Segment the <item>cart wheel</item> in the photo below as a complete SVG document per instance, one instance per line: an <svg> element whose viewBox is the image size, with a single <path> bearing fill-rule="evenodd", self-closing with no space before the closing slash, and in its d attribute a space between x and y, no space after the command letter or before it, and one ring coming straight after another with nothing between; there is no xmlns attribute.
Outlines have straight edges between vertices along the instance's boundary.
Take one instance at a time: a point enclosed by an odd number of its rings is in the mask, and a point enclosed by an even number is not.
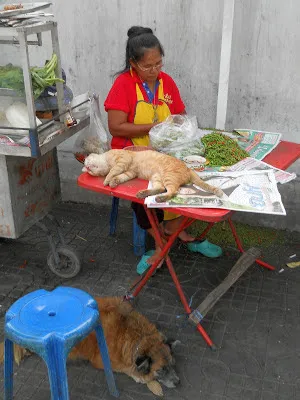
<svg viewBox="0 0 300 400"><path fill-rule="evenodd" d="M81 268L81 264L79 258L72 248L67 246L59 246L56 250L60 259L59 265L56 264L54 256L52 252L49 252L47 259L47 263L50 270L55 274L60 277L65 278L71 278L76 276L79 272Z"/></svg>

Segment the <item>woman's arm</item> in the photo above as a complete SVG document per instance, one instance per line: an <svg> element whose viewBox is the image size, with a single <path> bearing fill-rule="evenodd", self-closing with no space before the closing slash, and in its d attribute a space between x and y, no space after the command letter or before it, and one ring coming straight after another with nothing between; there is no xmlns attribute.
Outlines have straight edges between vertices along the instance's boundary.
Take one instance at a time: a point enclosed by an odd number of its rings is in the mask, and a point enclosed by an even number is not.
<svg viewBox="0 0 300 400"><path fill-rule="evenodd" d="M141 136L148 134L150 129L158 123L148 124L136 124L127 122L127 118L128 114L122 111L116 110L108 110L108 127L110 132L112 136L118 136L131 138Z"/></svg>

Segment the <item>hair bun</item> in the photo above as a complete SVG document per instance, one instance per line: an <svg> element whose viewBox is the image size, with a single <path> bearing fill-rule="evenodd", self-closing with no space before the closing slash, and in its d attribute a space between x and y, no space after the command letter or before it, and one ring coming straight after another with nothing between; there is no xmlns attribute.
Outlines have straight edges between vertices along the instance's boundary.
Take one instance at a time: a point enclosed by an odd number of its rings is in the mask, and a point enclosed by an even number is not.
<svg viewBox="0 0 300 400"><path fill-rule="evenodd" d="M128 30L127 35L130 39L131 38L138 36L142 34L146 34L148 33L153 34L153 32L151 28L138 26L133 26Z"/></svg>

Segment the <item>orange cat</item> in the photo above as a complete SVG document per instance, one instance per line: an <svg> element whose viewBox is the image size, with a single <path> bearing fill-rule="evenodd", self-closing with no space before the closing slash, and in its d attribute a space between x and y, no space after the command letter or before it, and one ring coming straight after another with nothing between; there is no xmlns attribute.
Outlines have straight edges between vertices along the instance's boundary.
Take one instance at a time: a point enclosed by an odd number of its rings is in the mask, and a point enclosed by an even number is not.
<svg viewBox="0 0 300 400"><path fill-rule="evenodd" d="M185 163L173 157L151 150L137 152L124 150L111 150L102 154L90 154L85 160L83 171L95 176L105 176L104 185L108 185L113 188L124 182L128 181L134 178L139 178L149 180L152 184L152 189L141 190L135 195L139 198L146 198L147 196L161 194L155 198L157 202L164 202L169 200L176 195L180 186L186 184L192 183L209 192L211 192L221 198L223 194L222 190L206 183L192 170L187 167Z"/></svg>

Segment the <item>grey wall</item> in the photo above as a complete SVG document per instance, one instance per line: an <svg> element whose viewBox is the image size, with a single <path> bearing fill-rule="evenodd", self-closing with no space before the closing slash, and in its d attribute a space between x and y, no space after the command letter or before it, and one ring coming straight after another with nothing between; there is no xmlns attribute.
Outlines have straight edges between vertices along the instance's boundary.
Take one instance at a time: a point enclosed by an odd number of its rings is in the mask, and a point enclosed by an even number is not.
<svg viewBox="0 0 300 400"><path fill-rule="evenodd" d="M198 115L200 123L206 126L214 125L215 119L221 32L221 25L223 6L223 0L167 0L163 1L153 0L151 2L138 0L118 1L105 0L100 2L85 0L83 10L83 1L73 0L72 5L64 6L61 1L55 0L54 11L58 21L61 38L61 46L63 63L67 70L69 79L75 92L79 93L90 89L98 91L104 101L113 81L111 75L122 67L125 55L125 47L128 27L136 24L150 26L158 36L165 48L165 70L169 72L177 82L190 113ZM80 18L73 17L80 14Z"/></svg>
<svg viewBox="0 0 300 400"><path fill-rule="evenodd" d="M232 128L243 127L284 133L284 138L300 143L300 118L299 114L300 102L300 75L299 71L300 59L300 3L296 0L256 0L248 1L236 0L232 53L227 125L229 129Z"/></svg>
<svg viewBox="0 0 300 400"><path fill-rule="evenodd" d="M223 6L223 0L194 0L184 1L177 0L153 1L130 0L126 1L106 0L99 2L88 0L84 1L84 10L82 1L74 0L68 7L60 1L55 0L53 9L59 25L60 42L63 65L68 75L68 81L76 95L89 90L98 92L103 102L113 82L112 75L123 67L125 56L125 48L128 28L133 25L150 26L160 39L165 49L165 70L172 75L178 85L189 113L197 115L200 126L214 126L215 120L219 70ZM75 139L71 139L60 147L59 155L63 198L82 201L102 202L103 198L76 187L75 180L80 170L80 165L73 159L72 148ZM103 119L106 124L106 116L104 111ZM81 18L73 18L79 14Z"/></svg>
<svg viewBox="0 0 300 400"><path fill-rule="evenodd" d="M103 101L112 83L112 74L121 68L124 60L126 35L127 29L132 25L143 25L152 27L164 46L166 54L165 70L172 75L179 87L189 113L197 115L199 125L203 127L215 127L223 9L223 0L122 0L79 0L67 1L53 0L53 11L58 22L62 62L67 74L69 84L76 95L91 90L99 93ZM300 103L300 76L299 72L300 58L300 4L298 0L236 0L227 120L226 129L249 128L280 132L284 133L284 139L300 143L299 135L300 125L299 109ZM73 159L72 150L74 140L71 139L60 147L59 156L63 195L65 200L102 202L103 198L76 187L76 178L80 170L80 165ZM300 210L299 179L280 187L288 213L288 217L277 220L273 218L251 217L251 222L300 230L299 214ZM296 163L292 169L299 173L300 164ZM107 116L103 111L104 124Z"/></svg>

